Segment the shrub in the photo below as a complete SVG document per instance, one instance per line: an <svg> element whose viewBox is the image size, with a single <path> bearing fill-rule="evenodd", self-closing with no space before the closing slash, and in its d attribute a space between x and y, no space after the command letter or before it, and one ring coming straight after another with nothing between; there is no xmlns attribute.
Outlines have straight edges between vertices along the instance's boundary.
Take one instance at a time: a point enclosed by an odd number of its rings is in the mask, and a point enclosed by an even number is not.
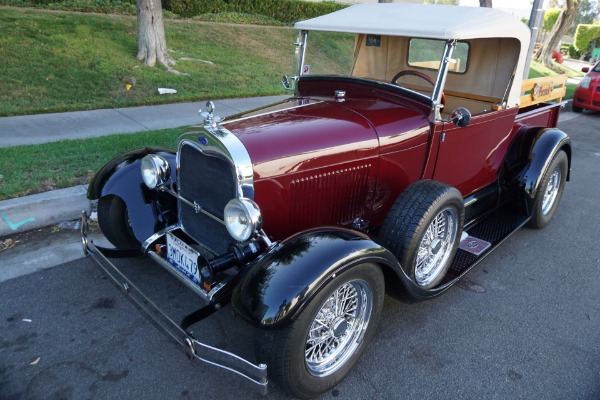
<svg viewBox="0 0 600 400"><path fill-rule="evenodd" d="M578 24L574 40L574 44L577 49L580 53L585 53L592 42L600 37L600 25Z"/></svg>
<svg viewBox="0 0 600 400"><path fill-rule="evenodd" d="M576 59L578 59L581 57L581 53L576 49L574 45L572 45L572 44L568 46L568 53L569 57Z"/></svg>
<svg viewBox="0 0 600 400"><path fill-rule="evenodd" d="M544 15L544 21L542 27L542 29L548 31L552 30L553 27L562 11L561 9L557 8L551 8L546 11Z"/></svg>
<svg viewBox="0 0 600 400"><path fill-rule="evenodd" d="M193 17L202 14L235 13L254 15L263 15L272 19L286 23L291 23L300 20L311 18L333 12L346 7L345 5L338 4L330 2L311 2L296 0L265 0L261 1L251 0L170 0L164 6L171 11L183 17Z"/></svg>

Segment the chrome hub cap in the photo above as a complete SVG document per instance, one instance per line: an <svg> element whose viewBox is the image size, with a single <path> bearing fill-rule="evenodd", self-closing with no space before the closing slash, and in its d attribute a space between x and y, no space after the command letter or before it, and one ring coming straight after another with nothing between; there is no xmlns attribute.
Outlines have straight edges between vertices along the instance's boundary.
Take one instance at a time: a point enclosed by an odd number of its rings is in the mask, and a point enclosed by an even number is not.
<svg viewBox="0 0 600 400"><path fill-rule="evenodd" d="M311 325L306 339L305 350L305 364L310 374L319 377L330 375L339 369L354 353L360 344L369 322L373 305L373 296L371 288L365 281L355 280L344 284L328 297L318 311Z"/></svg>
<svg viewBox="0 0 600 400"><path fill-rule="evenodd" d="M554 204L558 194L561 180L561 169L557 166L553 172L551 176L547 186L545 189L544 195L542 203L542 214L545 215L551 210Z"/></svg>
<svg viewBox="0 0 600 400"><path fill-rule="evenodd" d="M457 237L458 221L458 216L455 210L451 208L446 208L439 213L433 220L427 229L420 243L416 260L415 275L416 283L421 286L425 286L435 281L443 270L445 265L449 258L454 244Z"/></svg>

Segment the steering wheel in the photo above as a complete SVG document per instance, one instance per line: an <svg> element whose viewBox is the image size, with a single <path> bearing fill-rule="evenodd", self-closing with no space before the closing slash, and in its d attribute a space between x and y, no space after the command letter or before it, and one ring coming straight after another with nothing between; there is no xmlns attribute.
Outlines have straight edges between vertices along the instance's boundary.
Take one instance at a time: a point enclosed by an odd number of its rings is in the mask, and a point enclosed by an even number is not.
<svg viewBox="0 0 600 400"><path fill-rule="evenodd" d="M397 85L398 85L397 80L404 76L409 75L415 76L420 78L426 81L433 87L435 86L435 81L431 77L424 73L419 71L413 70L403 70L398 73L392 78L391 83ZM447 105L446 104L446 100L445 95L442 91L441 101L443 106Z"/></svg>

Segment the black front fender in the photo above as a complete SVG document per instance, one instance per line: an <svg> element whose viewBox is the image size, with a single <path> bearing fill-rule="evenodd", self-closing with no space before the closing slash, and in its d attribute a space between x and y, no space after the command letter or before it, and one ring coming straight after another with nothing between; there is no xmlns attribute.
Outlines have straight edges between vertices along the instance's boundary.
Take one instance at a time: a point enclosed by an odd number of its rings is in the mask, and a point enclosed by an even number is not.
<svg viewBox="0 0 600 400"><path fill-rule="evenodd" d="M110 161L96 173L89 186L87 196L91 200L97 200L102 197L112 195L120 197L126 203L132 229L137 239L142 242L154 233L157 219L156 210L151 200L150 191L145 185L142 178L140 169L141 159L148 154L156 154L161 156L169 162L171 169L171 178L174 182L176 178L176 156L175 151L164 148L146 147L127 152Z"/></svg>
<svg viewBox="0 0 600 400"><path fill-rule="evenodd" d="M404 272L394 255L362 233L340 228L324 228L303 232L287 239L272 248L254 263L233 291L232 304L237 313L253 324L262 328L280 328L296 318L321 288L333 280L341 273L359 264L366 263L378 264L396 285L402 285L410 299L423 299L434 297L447 289L446 285L437 289L428 291L418 288Z"/></svg>

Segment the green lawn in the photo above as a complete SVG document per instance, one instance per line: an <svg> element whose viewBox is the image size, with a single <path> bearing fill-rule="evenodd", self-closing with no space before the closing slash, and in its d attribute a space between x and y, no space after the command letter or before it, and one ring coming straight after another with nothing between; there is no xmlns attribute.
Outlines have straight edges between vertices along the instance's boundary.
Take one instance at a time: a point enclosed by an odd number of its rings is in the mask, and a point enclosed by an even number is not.
<svg viewBox="0 0 600 400"><path fill-rule="evenodd" d="M168 48L175 59L190 58L209 61L214 64L197 61L179 61L175 68L190 75L180 76L167 72L163 67L149 68L136 60L137 36L135 17L111 15L94 15L66 12L53 12L25 9L0 8L2 77L0 81L0 116L139 105L218 98L281 94L280 75L290 69L295 33L292 29L241 25L230 25L174 20L165 21ZM175 88L179 93L168 98L157 93L158 87ZM126 84L133 84L132 90L126 90Z"/></svg>
<svg viewBox="0 0 600 400"><path fill-rule="evenodd" d="M35 145L0 148L0 200L81 184L88 183L96 171L113 158L129 150L149 146L159 146L171 148L176 148L179 136L183 133L183 129L179 128L133 134L121 134L89 139L67 140L43 144Z"/></svg>

